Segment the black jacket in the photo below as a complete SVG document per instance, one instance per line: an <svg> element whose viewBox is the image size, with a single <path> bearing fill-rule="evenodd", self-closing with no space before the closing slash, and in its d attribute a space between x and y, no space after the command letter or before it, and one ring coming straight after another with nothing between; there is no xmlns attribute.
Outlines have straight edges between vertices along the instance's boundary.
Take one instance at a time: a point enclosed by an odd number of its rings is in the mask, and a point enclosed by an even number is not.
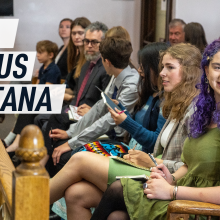
<svg viewBox="0 0 220 220"><path fill-rule="evenodd" d="M61 79L66 79L67 73L68 75L67 62L67 48L66 48L60 57L57 63L56 63L59 68L61 72ZM59 53L61 51L64 46L65 45L61 46L59 49Z"/></svg>
<svg viewBox="0 0 220 220"><path fill-rule="evenodd" d="M100 88L103 92L107 86L109 82L111 77L108 75L106 73L104 66L103 66L101 58L100 58L97 62L92 71L91 75L90 75L84 90L80 98L78 106L79 105L86 104L92 107L97 101L101 99L101 95L100 91L96 88L96 86ZM76 84L75 88L76 94L74 99L72 100L71 104L74 105L76 104L78 92L79 92L80 88L86 74L87 70L89 67L90 62L87 61L83 66L81 70L81 72Z"/></svg>

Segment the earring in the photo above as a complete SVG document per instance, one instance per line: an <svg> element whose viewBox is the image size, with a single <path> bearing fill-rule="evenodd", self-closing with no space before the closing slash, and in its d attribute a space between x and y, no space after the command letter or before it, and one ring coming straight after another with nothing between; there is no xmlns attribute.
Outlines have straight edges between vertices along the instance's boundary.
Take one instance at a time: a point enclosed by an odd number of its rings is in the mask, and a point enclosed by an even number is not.
<svg viewBox="0 0 220 220"><path fill-rule="evenodd" d="M205 81L205 83L208 84L207 92L210 93L210 87L209 82L206 76Z"/></svg>

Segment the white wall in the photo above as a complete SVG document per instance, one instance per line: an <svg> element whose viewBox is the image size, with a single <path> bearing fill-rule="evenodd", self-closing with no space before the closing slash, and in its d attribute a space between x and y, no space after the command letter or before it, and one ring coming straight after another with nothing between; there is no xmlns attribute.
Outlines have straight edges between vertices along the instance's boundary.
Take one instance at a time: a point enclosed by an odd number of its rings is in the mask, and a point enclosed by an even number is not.
<svg viewBox="0 0 220 220"><path fill-rule="evenodd" d="M60 20L66 17L73 19L77 17L84 16L91 20L92 22L97 21L101 21L106 24L109 28L120 25L126 28L131 36L131 39L134 51L131 58L137 63L137 52L139 49L140 39L140 18L141 0L117 0L119 1L111 0L97 0L93 1L89 0L16 0L14 3L14 18L19 18L19 22L18 27L14 50L19 51L35 51L35 46L38 41L47 39L56 42L60 46L63 44L58 34L58 25ZM36 60L35 69L39 67L38 61ZM7 17L0 17L1 18L9 18Z"/></svg>
<svg viewBox="0 0 220 220"><path fill-rule="evenodd" d="M220 0L176 0L175 4L174 5L174 17L183 19L186 23L193 22L197 22L201 23L205 30L208 43L210 43L215 39L219 38L220 36L220 11L219 13L220 5Z"/></svg>

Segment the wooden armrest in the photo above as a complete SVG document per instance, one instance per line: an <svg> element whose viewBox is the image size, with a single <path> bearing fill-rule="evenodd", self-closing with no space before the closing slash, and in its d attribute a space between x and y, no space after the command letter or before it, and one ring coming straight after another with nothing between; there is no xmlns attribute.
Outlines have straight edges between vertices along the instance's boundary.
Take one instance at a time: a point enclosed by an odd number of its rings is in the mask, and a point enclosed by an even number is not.
<svg viewBox="0 0 220 220"><path fill-rule="evenodd" d="M209 203L200 202L183 200L177 200L171 202L168 207L168 213L176 213L189 214L200 215L204 215L209 216L207 215L216 216L220 216L220 205L213 204Z"/></svg>

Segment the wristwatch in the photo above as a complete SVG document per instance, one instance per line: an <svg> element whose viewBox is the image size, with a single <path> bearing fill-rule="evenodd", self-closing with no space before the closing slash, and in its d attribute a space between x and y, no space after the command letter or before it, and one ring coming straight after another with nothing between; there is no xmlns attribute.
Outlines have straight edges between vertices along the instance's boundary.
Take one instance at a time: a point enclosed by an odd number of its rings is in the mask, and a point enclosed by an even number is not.
<svg viewBox="0 0 220 220"><path fill-rule="evenodd" d="M171 174L173 181L174 182L176 182L176 180L175 176Z"/></svg>

